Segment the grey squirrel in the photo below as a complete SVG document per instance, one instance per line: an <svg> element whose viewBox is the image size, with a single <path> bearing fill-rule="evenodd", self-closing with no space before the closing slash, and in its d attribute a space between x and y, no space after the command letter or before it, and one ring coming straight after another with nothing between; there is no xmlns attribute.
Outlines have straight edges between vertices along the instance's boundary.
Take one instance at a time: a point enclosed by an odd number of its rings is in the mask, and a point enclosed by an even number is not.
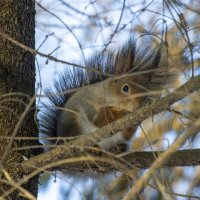
<svg viewBox="0 0 200 200"><path fill-rule="evenodd" d="M43 109L39 116L40 128L40 133L46 137L55 137L54 144L59 144L60 138L65 137L71 137L90 133L129 113L134 111L149 101L152 91L161 91L167 82L170 82L173 77L173 73L166 67L162 66L160 61L161 57L161 47L152 49L151 47L136 49L136 43L133 39L129 39L118 52L102 53L98 53L86 61L85 65L89 70L78 69L74 69L73 72L68 70L59 76L58 80L54 82L54 88L50 88L45 91L48 99L47 103L43 104ZM131 138L136 128L134 127L121 130L117 134L98 143L98 146L104 150L108 150L117 145L122 144L126 144ZM102 72L97 74L95 70Z"/></svg>

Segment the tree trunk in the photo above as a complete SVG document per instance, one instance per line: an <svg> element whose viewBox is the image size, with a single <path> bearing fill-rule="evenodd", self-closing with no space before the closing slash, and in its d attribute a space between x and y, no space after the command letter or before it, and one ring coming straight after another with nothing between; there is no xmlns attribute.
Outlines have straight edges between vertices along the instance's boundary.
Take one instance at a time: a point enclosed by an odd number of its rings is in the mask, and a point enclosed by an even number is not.
<svg viewBox="0 0 200 200"><path fill-rule="evenodd" d="M0 164L0 174L1 178L0 183L0 195L6 199L25 199L23 189L16 188L11 194L5 194L13 188L16 184L8 179L8 175L16 182L26 175L20 173L20 162L26 157L30 157L39 153L39 150L29 148L33 145L38 144L37 140L32 140L23 139L17 140L16 137L37 137L38 132L34 117L35 115L35 101L31 104L31 108L26 113L25 110L31 101L35 91L35 69L34 56L0 36L0 143L1 141L0 152L1 161ZM22 0L18 1L10 0L0 0L0 29L17 41L22 43L32 48L35 46L35 8L34 1L30 0ZM37 195L37 190L38 184L37 177L34 177L27 182L23 187L35 196ZM19 150L20 147L30 147L25 150Z"/></svg>

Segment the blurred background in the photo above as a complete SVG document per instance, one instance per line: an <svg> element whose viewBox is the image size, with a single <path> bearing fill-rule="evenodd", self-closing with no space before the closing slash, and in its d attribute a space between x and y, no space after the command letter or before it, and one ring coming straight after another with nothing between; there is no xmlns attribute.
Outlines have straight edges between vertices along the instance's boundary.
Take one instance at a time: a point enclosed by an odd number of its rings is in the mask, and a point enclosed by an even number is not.
<svg viewBox="0 0 200 200"><path fill-rule="evenodd" d="M36 21L36 49L41 52L67 62L79 64L84 66L84 61L96 52L103 51L116 51L129 37L134 37L137 43L138 49L143 48L142 44L152 45L159 44L164 41L167 45L167 51L165 58L169 64L175 66L178 70L179 75L177 80L172 84L170 89L163 94L172 91L190 79L194 73L194 75L200 74L200 70L199 66L200 60L200 36L199 32L200 28L200 0L145 0L75 0L71 1L67 0L38 0L36 3L37 16ZM133 151L152 150L166 150L175 139L181 135L184 131L200 114L200 100L199 92L195 92L172 106L171 109L177 112L169 111L163 112L144 121L138 129L130 144ZM132 184L123 174L117 172L104 177L100 177L96 180L81 180L70 178L58 172L48 172L41 175L40 184L39 200L45 199L52 200L106 199L113 200L121 199L129 190ZM151 180L148 185L137 199L176 199L180 200L187 199L200 199L200 167L176 167L174 168L162 168ZM37 78L36 89L38 94L42 94L44 88L48 87L53 85L53 80L64 70L72 69L73 66L64 64L41 57L37 56L36 67L37 65ZM186 142L181 148L183 149L200 148L200 135L198 134ZM138 179L146 171L137 169L133 172ZM42 99L38 98L37 102L39 109Z"/></svg>

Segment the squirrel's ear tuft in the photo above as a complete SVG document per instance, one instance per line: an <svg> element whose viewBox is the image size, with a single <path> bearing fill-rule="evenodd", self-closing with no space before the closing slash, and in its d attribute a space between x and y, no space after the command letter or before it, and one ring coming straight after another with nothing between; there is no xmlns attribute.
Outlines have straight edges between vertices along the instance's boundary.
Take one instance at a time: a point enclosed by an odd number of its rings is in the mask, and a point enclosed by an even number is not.
<svg viewBox="0 0 200 200"><path fill-rule="evenodd" d="M115 68L115 73L116 75L120 75L128 72L133 68L133 64L136 56L136 44L134 40L132 38L128 40L128 41L116 55L115 60L115 64L114 62Z"/></svg>

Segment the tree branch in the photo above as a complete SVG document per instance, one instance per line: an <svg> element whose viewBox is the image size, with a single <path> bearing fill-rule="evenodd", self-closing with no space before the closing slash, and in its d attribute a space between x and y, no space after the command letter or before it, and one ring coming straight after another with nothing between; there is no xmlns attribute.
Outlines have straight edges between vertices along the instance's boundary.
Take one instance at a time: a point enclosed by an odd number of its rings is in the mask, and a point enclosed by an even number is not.
<svg viewBox="0 0 200 200"><path fill-rule="evenodd" d="M105 138L109 137L118 131L128 127L134 126L136 125L153 114L156 114L168 109L170 105L178 101L186 96L190 93L199 90L200 86L200 75L190 80L177 89L175 91L164 97L159 99L152 103L144 106L133 113L129 114L122 118L94 132L87 135L81 136L74 140L69 142L64 146L58 146L51 150L38 156L32 158L22 163L22 167L26 170L32 170L37 168L41 168L50 163L55 163L61 159L77 157L77 155L83 155L83 151L84 147L93 146L99 141ZM148 166L154 159L152 152L141 152L141 153L137 152L130 156L132 156L135 154L135 160L132 164L139 159L141 163L140 164L141 168L143 166ZM142 159L143 158L137 155L142 154L145 157L150 156L146 161ZM194 163L194 159L191 164L187 163L186 165L190 165ZM181 165L185 165L182 161L180 161ZM152 159L149 162L150 157ZM139 167L139 165L135 164Z"/></svg>
<svg viewBox="0 0 200 200"><path fill-rule="evenodd" d="M147 185L149 180L153 177L157 170L161 168L169 159L180 146L183 145L186 140L190 137L195 135L200 129L200 117L199 119L192 123L192 125L188 128L186 129L185 133L178 137L172 145L154 161L148 171L144 173L144 175L138 180L136 182L129 192L128 193L123 199L124 200L131 200L138 195L143 188ZM191 151L190 154L191 156Z"/></svg>

